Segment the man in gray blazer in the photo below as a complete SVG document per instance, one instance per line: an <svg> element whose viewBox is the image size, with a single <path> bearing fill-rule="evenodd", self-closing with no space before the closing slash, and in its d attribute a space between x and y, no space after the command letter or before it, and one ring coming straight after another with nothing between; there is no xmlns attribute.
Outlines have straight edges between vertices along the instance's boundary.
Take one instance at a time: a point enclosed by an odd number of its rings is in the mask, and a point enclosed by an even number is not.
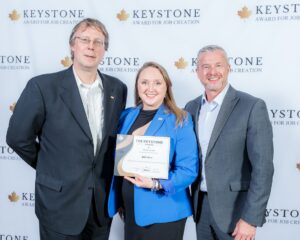
<svg viewBox="0 0 300 240"><path fill-rule="evenodd" d="M10 121L7 133L7 142L23 160L36 170L35 199L35 209L40 225L40 240L79 239L108 240L111 221L107 212L107 202L113 171L114 161L113 157L118 121L120 115L125 106L127 94L127 87L119 80L111 76L98 72L97 68L108 46L108 34L104 25L97 20L88 18L83 20L74 27L69 40L73 64L69 69L58 72L35 77L30 80L20 96Z"/></svg>
<svg viewBox="0 0 300 240"><path fill-rule="evenodd" d="M265 211L271 189L273 173L273 154L272 129L264 101L246 93L235 90L228 82L228 76L230 72L230 67L226 53L222 47L210 45L201 49L198 54L197 74L205 89L204 94L186 104L185 109L192 114L199 143L200 174L198 179L192 186L194 213L194 219L196 223L197 239L202 240L219 239L254 240L257 226L262 226L265 221Z"/></svg>

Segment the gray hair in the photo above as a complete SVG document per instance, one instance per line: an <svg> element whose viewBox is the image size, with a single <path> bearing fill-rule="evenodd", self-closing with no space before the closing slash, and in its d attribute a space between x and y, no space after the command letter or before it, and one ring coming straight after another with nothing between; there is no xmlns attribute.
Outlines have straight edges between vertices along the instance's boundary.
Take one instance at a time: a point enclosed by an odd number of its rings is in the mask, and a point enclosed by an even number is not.
<svg viewBox="0 0 300 240"><path fill-rule="evenodd" d="M69 38L69 42L70 46L72 46L75 38L75 34L79 28L84 27L84 28L93 27L100 31L104 36L105 37L104 42L104 46L106 51L108 50L109 42L109 35L104 24L98 20L96 19L91 18L88 18L84 19L75 25L74 28L73 28ZM73 61L74 55L72 49L71 51L71 57Z"/></svg>
<svg viewBox="0 0 300 240"><path fill-rule="evenodd" d="M222 51L227 62L229 62L228 59L228 57L226 51L221 47L217 45L209 45L202 47L198 52L197 59L199 59L200 55L206 52L213 52L217 50L218 50Z"/></svg>

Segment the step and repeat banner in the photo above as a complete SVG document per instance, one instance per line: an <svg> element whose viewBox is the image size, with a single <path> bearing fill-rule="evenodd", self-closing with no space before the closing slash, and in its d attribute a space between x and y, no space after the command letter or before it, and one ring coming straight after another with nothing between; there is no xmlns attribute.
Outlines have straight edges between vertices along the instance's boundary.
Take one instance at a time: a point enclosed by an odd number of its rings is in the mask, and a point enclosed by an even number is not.
<svg viewBox="0 0 300 240"><path fill-rule="evenodd" d="M0 23L1 48L0 55L0 194L0 240L39 240L38 221L34 213L35 197L34 190L35 172L20 159L6 143L5 139L7 127L14 105L28 80L36 75L58 71L71 65L68 40L72 27L81 20L87 17L97 18L105 24L110 34L110 47L99 67L102 72L118 77L128 85L128 106L133 106L133 89L136 72L145 61L157 61L167 69L172 79L175 97L179 106L183 107L187 101L194 98L203 92L202 86L195 73L197 51L204 45L215 44L222 46L227 50L232 69L229 82L236 88L266 100L274 132L275 157L274 158L275 172L272 190L266 213L267 221L263 228L258 228L257 240L273 239L298 239L300 235L300 149L299 145L300 129L300 10L300 0L278 0L211 1L189 0L150 0L107 1L99 0L56 0L48 1L26 0L1 0ZM110 239L115 240L123 239L123 222L116 216L113 222ZM184 240L196 240L194 223L190 217L187 223Z"/></svg>

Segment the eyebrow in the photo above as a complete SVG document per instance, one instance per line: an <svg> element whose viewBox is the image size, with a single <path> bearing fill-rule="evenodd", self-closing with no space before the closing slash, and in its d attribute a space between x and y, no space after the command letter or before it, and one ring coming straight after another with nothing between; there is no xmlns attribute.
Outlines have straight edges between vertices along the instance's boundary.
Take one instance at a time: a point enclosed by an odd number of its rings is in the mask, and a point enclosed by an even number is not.
<svg viewBox="0 0 300 240"><path fill-rule="evenodd" d="M221 62L218 62L214 63L204 63L201 65L199 66L212 65L223 64L225 64Z"/></svg>
<svg viewBox="0 0 300 240"><path fill-rule="evenodd" d="M86 38L91 39L89 36L81 35L77 35L80 36L82 38ZM105 40L99 37L93 39L95 40L99 40L103 41Z"/></svg>

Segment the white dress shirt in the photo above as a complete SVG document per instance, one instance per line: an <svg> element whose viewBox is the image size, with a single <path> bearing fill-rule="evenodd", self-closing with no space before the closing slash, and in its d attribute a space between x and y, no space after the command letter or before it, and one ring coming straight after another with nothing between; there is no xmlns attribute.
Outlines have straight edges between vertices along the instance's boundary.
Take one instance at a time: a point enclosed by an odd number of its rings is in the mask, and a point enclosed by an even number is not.
<svg viewBox="0 0 300 240"><path fill-rule="evenodd" d="M201 107L199 115L198 126L198 133L202 156L202 170L201 174L202 174L200 186L200 190L204 192L207 192L207 188L205 170L205 163L207 151L212 132L218 115L225 96L228 90L229 86L228 82L227 84L223 90L210 102L208 102L206 96L205 92L204 92L201 104Z"/></svg>
<svg viewBox="0 0 300 240"><path fill-rule="evenodd" d="M93 139L94 149L94 154L95 156L100 147L102 139L102 133L104 117L103 116L103 87L101 79L98 73L95 81L91 84L86 84L82 82L73 67L74 74L77 84L85 111L89 124Z"/></svg>

